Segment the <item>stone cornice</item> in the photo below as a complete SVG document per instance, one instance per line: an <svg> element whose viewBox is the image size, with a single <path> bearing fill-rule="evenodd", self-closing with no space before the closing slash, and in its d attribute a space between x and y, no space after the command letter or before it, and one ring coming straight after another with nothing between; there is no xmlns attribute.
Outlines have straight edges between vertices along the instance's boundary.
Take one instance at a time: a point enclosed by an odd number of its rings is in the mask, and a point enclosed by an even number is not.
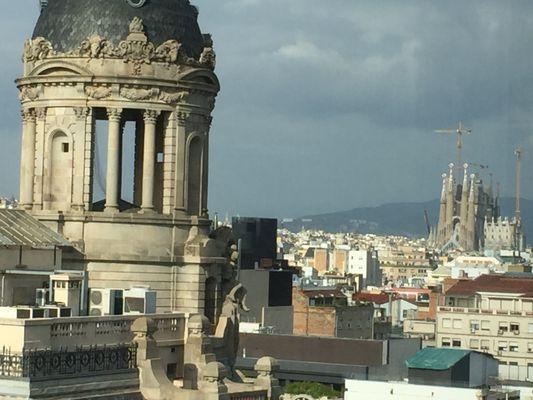
<svg viewBox="0 0 533 400"><path fill-rule="evenodd" d="M214 70L216 63L216 56L211 42L207 43L198 59L188 57L182 49L182 44L177 40L171 39L158 46L148 41L142 22L137 16L130 23L130 33L124 40L116 45L105 38L98 35L91 36L83 41L76 50L65 53L56 52L53 48L53 44L45 38L39 37L25 41L22 61L26 63L61 58L109 59L121 59L125 62L133 65L133 72L136 76L142 73L142 65L156 62L169 65L175 64Z"/></svg>

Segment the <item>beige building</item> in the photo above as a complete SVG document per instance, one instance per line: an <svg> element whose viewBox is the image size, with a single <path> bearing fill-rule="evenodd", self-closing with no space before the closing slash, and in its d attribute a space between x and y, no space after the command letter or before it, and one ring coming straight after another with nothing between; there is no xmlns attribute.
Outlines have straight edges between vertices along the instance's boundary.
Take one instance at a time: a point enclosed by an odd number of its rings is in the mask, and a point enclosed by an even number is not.
<svg viewBox="0 0 533 400"><path fill-rule="evenodd" d="M508 275L483 275L473 280L460 280L445 293L446 306L438 307L436 326L436 345L442 347L451 347L485 351L495 356L500 361L499 374L501 379L526 381L533 379L533 279Z"/></svg>

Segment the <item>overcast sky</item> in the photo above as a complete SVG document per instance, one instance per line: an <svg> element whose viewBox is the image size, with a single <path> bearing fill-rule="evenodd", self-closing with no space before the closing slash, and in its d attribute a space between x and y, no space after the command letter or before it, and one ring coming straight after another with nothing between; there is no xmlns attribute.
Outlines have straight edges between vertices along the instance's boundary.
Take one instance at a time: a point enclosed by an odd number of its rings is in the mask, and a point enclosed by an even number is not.
<svg viewBox="0 0 533 400"><path fill-rule="evenodd" d="M533 3L529 0L502 1L310 0L193 0L199 6L201 30L213 34L218 58L217 71L223 87L217 102L211 134L210 209L221 214L286 217L401 201L421 201L436 198L440 193L441 175L455 158L455 137L435 134L434 129L453 127L461 120L474 131L465 140L464 158L473 163L488 164L496 180L501 181L503 194L512 195L514 188L514 147L524 147L524 197L533 198L533 43ZM20 57L24 39L30 36L38 13L36 0L3 1L0 19L0 92L0 141L0 194L17 193L20 134L19 105L14 81L21 71Z"/></svg>

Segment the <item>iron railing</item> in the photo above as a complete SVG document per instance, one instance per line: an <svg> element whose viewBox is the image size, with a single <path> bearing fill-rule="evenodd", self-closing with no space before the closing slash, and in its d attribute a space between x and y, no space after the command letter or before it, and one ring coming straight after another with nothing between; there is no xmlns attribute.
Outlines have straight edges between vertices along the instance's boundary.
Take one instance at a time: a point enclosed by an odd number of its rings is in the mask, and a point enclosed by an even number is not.
<svg viewBox="0 0 533 400"><path fill-rule="evenodd" d="M21 354L13 353L5 347L0 354L0 378L23 378L33 380L44 380L70 377L91 376L114 373L122 373L136 370L137 348L135 344L123 344L111 346L100 346L78 347L72 350L66 348L57 350L24 350Z"/></svg>

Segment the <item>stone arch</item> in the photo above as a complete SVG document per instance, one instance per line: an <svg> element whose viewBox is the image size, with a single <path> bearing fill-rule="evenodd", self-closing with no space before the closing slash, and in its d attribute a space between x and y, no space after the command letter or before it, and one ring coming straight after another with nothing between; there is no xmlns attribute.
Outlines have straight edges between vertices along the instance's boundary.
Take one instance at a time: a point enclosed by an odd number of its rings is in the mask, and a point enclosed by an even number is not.
<svg viewBox="0 0 533 400"><path fill-rule="evenodd" d="M180 82L191 82L204 84L211 85L215 87L217 91L220 89L220 85L219 81L217 77L213 72L206 70L193 70L192 72L188 72L182 75L177 77Z"/></svg>
<svg viewBox="0 0 533 400"><path fill-rule="evenodd" d="M48 135L48 151L49 157L47 161L47 194L46 199L51 209L62 210L68 210L72 201L72 187L73 165L73 143L72 138L66 131L59 129L55 129Z"/></svg>
<svg viewBox="0 0 533 400"><path fill-rule="evenodd" d="M202 211L202 192L203 184L202 180L203 174L203 159L204 155L203 148L203 138L198 134L196 133L189 136L186 147L187 151L186 156L186 204L187 212L192 215L201 215Z"/></svg>
<svg viewBox="0 0 533 400"><path fill-rule="evenodd" d="M41 64L36 67L30 72L29 76L56 75L93 75L90 71L77 65L73 63L62 61L51 61Z"/></svg>

